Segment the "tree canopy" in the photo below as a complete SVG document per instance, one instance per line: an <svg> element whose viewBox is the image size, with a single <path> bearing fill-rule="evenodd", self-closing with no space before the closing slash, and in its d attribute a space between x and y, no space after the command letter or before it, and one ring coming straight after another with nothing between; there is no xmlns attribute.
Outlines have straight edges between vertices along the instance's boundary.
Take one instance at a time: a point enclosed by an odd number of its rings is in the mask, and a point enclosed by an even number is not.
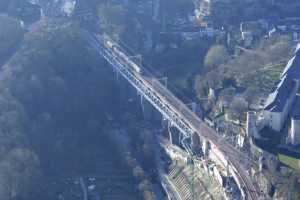
<svg viewBox="0 0 300 200"><path fill-rule="evenodd" d="M225 64L228 59L229 59L229 55L226 48L224 46L220 45L213 45L208 51L204 60L204 65L210 70L219 66L222 64Z"/></svg>
<svg viewBox="0 0 300 200"><path fill-rule="evenodd" d="M2 56L3 56L21 40L23 35L23 30L19 21L17 20L6 16L0 15L0 28L1 26L0 33L0 39L1 43L0 44L0 60Z"/></svg>

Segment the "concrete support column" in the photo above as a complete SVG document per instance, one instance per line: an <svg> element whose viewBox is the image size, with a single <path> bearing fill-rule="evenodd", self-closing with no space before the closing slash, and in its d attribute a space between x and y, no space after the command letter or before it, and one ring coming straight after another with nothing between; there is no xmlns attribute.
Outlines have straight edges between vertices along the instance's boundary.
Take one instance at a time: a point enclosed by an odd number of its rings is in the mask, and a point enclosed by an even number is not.
<svg viewBox="0 0 300 200"><path fill-rule="evenodd" d="M171 130L172 122L168 121L168 130L170 143L173 144L173 139Z"/></svg>
<svg viewBox="0 0 300 200"><path fill-rule="evenodd" d="M181 143L181 132L176 128L172 122L168 121L168 128L167 126L168 135L170 142L171 143L175 145L180 145Z"/></svg>
<svg viewBox="0 0 300 200"><path fill-rule="evenodd" d="M180 143L182 143L183 138L184 138L182 133L179 132L179 135L178 135Z"/></svg>
<svg viewBox="0 0 300 200"><path fill-rule="evenodd" d="M140 103L142 111L143 116L145 116L145 110L143 102L144 97L143 99L143 95L140 95Z"/></svg>
<svg viewBox="0 0 300 200"><path fill-rule="evenodd" d="M114 77L116 77L117 82L119 79L119 71L114 67L112 67L113 71Z"/></svg>
<svg viewBox="0 0 300 200"><path fill-rule="evenodd" d="M201 148L201 143L199 135L196 133L194 133L191 137L191 146L193 151L196 152Z"/></svg>
<svg viewBox="0 0 300 200"><path fill-rule="evenodd" d="M142 113L143 118L146 120L151 120L154 108L153 107L148 101L145 101L145 99L142 94L138 91L137 92L137 102L139 102L141 111Z"/></svg>
<svg viewBox="0 0 300 200"><path fill-rule="evenodd" d="M208 157L209 156L209 152L211 148L210 142L207 140L203 140L202 146L202 150L205 157Z"/></svg>

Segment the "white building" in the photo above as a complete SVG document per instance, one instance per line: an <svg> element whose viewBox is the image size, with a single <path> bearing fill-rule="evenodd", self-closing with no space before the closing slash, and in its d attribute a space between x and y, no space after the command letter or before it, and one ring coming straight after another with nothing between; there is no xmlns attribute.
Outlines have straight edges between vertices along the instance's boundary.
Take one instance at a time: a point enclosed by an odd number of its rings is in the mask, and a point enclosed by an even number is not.
<svg viewBox="0 0 300 200"><path fill-rule="evenodd" d="M290 123L290 128L288 136L288 143L294 146L299 145L300 145L300 97L298 93L296 99L296 100L294 105L292 109Z"/></svg>
<svg viewBox="0 0 300 200"><path fill-rule="evenodd" d="M267 126L275 131L280 132L284 126L287 121L296 100L296 96L299 89L300 71L300 52L298 47L295 53L295 55L288 63L284 71L281 76L281 80L267 99L264 111L264 118L267 123Z"/></svg>
<svg viewBox="0 0 300 200"><path fill-rule="evenodd" d="M261 22L255 21L249 21L245 22L242 22L240 25L240 30L242 39L244 42L244 46L246 47L250 47L252 44L255 38L260 37L262 34L264 28Z"/></svg>
<svg viewBox="0 0 300 200"><path fill-rule="evenodd" d="M271 93L267 101L267 105L265 108L264 113L264 117L268 124L267 125L272 129L278 132L282 130L287 119L289 113L295 100L297 89L298 91L299 85L299 81L293 80L289 83L284 82L288 82L287 77L284 77L281 81L276 89L273 93Z"/></svg>
<svg viewBox="0 0 300 200"><path fill-rule="evenodd" d="M293 117L291 120L291 128L289 136L289 141L291 144L292 145L299 145L300 143L300 116L296 117Z"/></svg>

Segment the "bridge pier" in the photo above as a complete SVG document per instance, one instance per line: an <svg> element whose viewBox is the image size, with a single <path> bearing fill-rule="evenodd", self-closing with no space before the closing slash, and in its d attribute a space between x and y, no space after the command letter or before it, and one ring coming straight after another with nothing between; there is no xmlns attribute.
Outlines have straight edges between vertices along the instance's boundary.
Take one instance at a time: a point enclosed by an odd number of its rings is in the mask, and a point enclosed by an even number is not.
<svg viewBox="0 0 300 200"><path fill-rule="evenodd" d="M202 151L204 155L204 157L208 157L209 155L209 153L211 149L211 145L209 141L204 139L202 143Z"/></svg>
<svg viewBox="0 0 300 200"><path fill-rule="evenodd" d="M191 137L191 145L193 152L197 152L201 151L201 141L199 135L196 133L194 133Z"/></svg>
<svg viewBox="0 0 300 200"><path fill-rule="evenodd" d="M165 127L165 131L166 131L164 135L169 139L170 143L176 145L180 145L181 143L182 137L182 133L176 128L172 122L166 119L163 119L162 122L163 127ZM164 122L168 121L167 122L167 123Z"/></svg>
<svg viewBox="0 0 300 200"><path fill-rule="evenodd" d="M167 118L162 115L161 118L161 123L160 121L161 125L162 129L163 128L167 127L168 124L167 123L169 122Z"/></svg>
<svg viewBox="0 0 300 200"><path fill-rule="evenodd" d="M254 200L259 199L257 193L255 185L248 175L248 174L243 165L236 159L243 155L235 150L231 144L224 143L224 148L218 148L219 143L218 139L218 135L212 128L208 133L203 135L201 131L207 131L199 127L198 129L197 123L204 123L188 109L184 106L182 102L173 95L169 93L168 89L157 83L157 79L153 78L151 74L147 78L141 74L137 73L133 68L135 65L127 59L130 57L124 51L120 50L116 51L107 44L106 41L114 42L109 36L105 37L91 35L86 36L83 32L83 36L87 37L88 42L108 61L112 64L129 83L135 87L131 88L127 86L127 90L121 90L123 97L127 97L131 98L129 102L135 103L130 106L139 106L139 99L135 98L137 97L136 92L134 92L135 97L129 95L129 92L131 92L132 88L137 88L150 103L169 120L173 122L168 128L169 137L171 137L172 142L182 146L189 152L192 157L193 153L190 145L192 144L196 145L196 139L193 135L195 131L201 136L205 137L205 138L201 146L205 157L212 157L212 160L216 163L230 163L231 165L229 169L240 188L245 188L245 196L249 197L248 199ZM155 85L145 83L146 80L148 83L151 78ZM145 104L142 102L145 107L144 114L147 113ZM182 140L179 131L184 135ZM95 41L101 44L99 45L95 45ZM250 188L253 192L249 192Z"/></svg>
<svg viewBox="0 0 300 200"><path fill-rule="evenodd" d="M119 71L113 67L112 70L113 74L113 78L118 81L119 81ZM122 81L125 82L125 81L126 80Z"/></svg>
<svg viewBox="0 0 300 200"><path fill-rule="evenodd" d="M114 74L115 74L117 82L119 79L119 74L118 70L114 70Z"/></svg>
<svg viewBox="0 0 300 200"><path fill-rule="evenodd" d="M140 104L142 112L142 114L144 117L145 119L145 108L144 104L143 95L141 94L137 91L137 95L139 99L140 97Z"/></svg>
<svg viewBox="0 0 300 200"><path fill-rule="evenodd" d="M146 100L143 96L143 95L138 93L138 98L141 98L138 100L140 103L140 105L143 118L148 121L154 121L159 123L162 119L161 115L151 104L151 103Z"/></svg>
<svg viewBox="0 0 300 200"><path fill-rule="evenodd" d="M168 128L169 140L172 145L173 145L173 139L171 130L172 122L168 121Z"/></svg>

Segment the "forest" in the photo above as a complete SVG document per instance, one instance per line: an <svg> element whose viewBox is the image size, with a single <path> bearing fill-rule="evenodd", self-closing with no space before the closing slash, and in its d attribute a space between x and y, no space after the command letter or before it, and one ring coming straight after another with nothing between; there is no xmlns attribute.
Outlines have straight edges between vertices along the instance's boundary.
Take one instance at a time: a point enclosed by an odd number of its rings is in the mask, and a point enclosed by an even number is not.
<svg viewBox="0 0 300 200"><path fill-rule="evenodd" d="M80 157L81 152L79 148L98 140L104 140L101 134L110 133L110 126L106 117L108 112L113 116L121 114L117 105L121 105L121 100L115 91L118 89L115 83L109 66L95 51L91 49L81 37L79 27L75 24L61 22L57 21L34 23L33 31L26 33L23 37L22 45L18 50L3 66L0 73L0 179L0 197L4 200L16 199L20 200L41 199L46 199L51 196L49 186L50 180L76 166L85 164L72 162L70 155L74 157ZM114 152L128 172L133 178L138 186L141 195L146 199L154 199L152 187L143 169L147 164L143 163L130 153L131 149L126 149L127 155L122 160L123 154L117 151ZM145 153L149 152L147 143L142 142L143 147L138 145L134 148L143 148ZM140 128L134 131L139 134ZM115 138L110 141L115 142Z"/></svg>

